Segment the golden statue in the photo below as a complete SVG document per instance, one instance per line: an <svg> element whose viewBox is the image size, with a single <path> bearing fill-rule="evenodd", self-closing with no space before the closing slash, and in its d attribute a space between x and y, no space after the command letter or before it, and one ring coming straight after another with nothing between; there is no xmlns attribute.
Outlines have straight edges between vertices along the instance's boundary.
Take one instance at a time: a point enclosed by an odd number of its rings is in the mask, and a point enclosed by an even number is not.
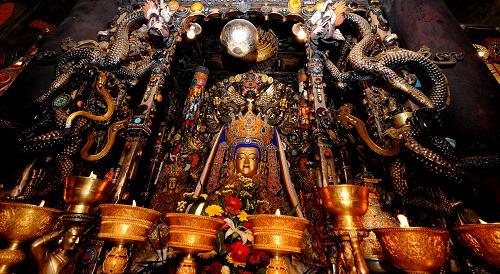
<svg viewBox="0 0 500 274"><path fill-rule="evenodd" d="M43 236L32 243L31 250L37 263L40 274L51 274L74 273L75 267L80 250L79 245L83 236L90 230L85 224L85 220L82 219L82 223L78 223L74 222L70 223L66 223L66 227ZM65 221L63 215L63 222Z"/></svg>
<svg viewBox="0 0 500 274"><path fill-rule="evenodd" d="M278 209L285 213L292 213L292 209L298 209L298 200L289 179L288 170L282 167L284 153L280 153L280 141L277 131L262 118L260 114L254 114L253 100L248 100L246 112L232 117L231 121L221 129L212 148L213 156L206 165L199 184L197 191L203 190L210 197L214 197L218 190L229 184L234 184L237 190L240 184L250 181L256 186L254 199L266 201L266 205L259 209L262 212L273 213Z"/></svg>

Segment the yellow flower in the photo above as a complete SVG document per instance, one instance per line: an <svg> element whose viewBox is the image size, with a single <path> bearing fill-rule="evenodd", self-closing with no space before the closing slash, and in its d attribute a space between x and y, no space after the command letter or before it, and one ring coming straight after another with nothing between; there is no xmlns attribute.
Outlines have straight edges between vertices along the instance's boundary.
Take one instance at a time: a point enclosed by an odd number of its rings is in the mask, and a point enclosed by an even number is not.
<svg viewBox="0 0 500 274"><path fill-rule="evenodd" d="M218 216L222 216L223 210L219 205L209 205L205 210L206 213L211 217Z"/></svg>
<svg viewBox="0 0 500 274"><path fill-rule="evenodd" d="M251 230L247 230L245 231L247 238L247 239L249 242L253 242L254 238L253 234Z"/></svg>
<svg viewBox="0 0 500 274"><path fill-rule="evenodd" d="M247 216L248 218L248 214L244 211L239 211L241 212L237 215L239 219L241 222L248 221Z"/></svg>
<svg viewBox="0 0 500 274"><path fill-rule="evenodd" d="M245 267L246 265L247 264L243 262L243 263L235 261L234 261L230 255L229 253L226 257L226 260L233 265L237 267Z"/></svg>
<svg viewBox="0 0 500 274"><path fill-rule="evenodd" d="M226 265L224 265L221 270L221 274L230 274L230 268Z"/></svg>
<svg viewBox="0 0 500 274"><path fill-rule="evenodd" d="M213 251L202 253L198 253L198 256L203 259L209 259L215 257L216 254L217 256L217 252L215 250L211 250Z"/></svg>

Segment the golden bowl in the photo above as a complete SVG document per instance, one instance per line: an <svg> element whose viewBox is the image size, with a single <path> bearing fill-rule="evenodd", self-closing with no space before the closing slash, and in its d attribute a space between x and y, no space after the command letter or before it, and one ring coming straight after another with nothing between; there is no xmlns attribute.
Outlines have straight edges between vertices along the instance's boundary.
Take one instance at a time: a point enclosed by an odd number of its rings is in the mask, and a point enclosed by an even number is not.
<svg viewBox="0 0 500 274"><path fill-rule="evenodd" d="M379 228L373 230L377 237L386 256L392 264L406 272L417 273L431 273L440 269L446 262L448 254L448 243L450 236L449 232L445 229L418 227L408 227L406 228Z"/></svg>
<svg viewBox="0 0 500 274"><path fill-rule="evenodd" d="M26 254L21 250L15 249L3 249L5 250L0 250L0 270L5 270L4 269L7 267L3 267L3 269L2 268L2 266L19 264L19 263L23 262L26 258ZM5 273L5 271L0 271L0 273Z"/></svg>
<svg viewBox="0 0 500 274"><path fill-rule="evenodd" d="M225 223L223 220L218 219L206 216L202 216L182 213L166 213L166 221L170 229L170 234L168 242L168 245L189 254L192 254L200 252L207 252L213 250L217 234Z"/></svg>
<svg viewBox="0 0 500 274"><path fill-rule="evenodd" d="M61 211L46 207L40 207L35 205L9 202L0 202L0 237L11 242L27 242L32 241L50 232L55 229L58 222Z"/></svg>
<svg viewBox="0 0 500 274"><path fill-rule="evenodd" d="M120 243L145 242L150 231L154 224L160 218L160 213L154 210L141 207L119 204L103 204L99 206L101 213L101 224L100 231L98 235L99 238Z"/></svg>
<svg viewBox="0 0 500 274"><path fill-rule="evenodd" d="M66 185L64 191L64 200L69 206L67 210L71 212L80 213L87 213L91 211L94 206L105 201L113 189L114 185L111 179L95 179L88 177L76 176L66 178Z"/></svg>
<svg viewBox="0 0 500 274"><path fill-rule="evenodd" d="M291 216L268 214L259 214L250 216L249 215L248 219L252 225L252 230L254 238L253 248L257 250L261 250L278 256L301 252L301 243L304 231L309 221L305 219Z"/></svg>
<svg viewBox="0 0 500 274"><path fill-rule="evenodd" d="M489 223L487 224L468 224L455 227L452 229L457 232L461 243L463 244L475 254L488 263L493 265L496 267L500 267L500 223Z"/></svg>
<svg viewBox="0 0 500 274"><path fill-rule="evenodd" d="M364 227L361 221L361 217L368 211L368 205L369 189L366 187L344 184L342 185L333 185L321 188L320 192L321 194L323 206L328 212L334 216L334 229L355 229L362 230Z"/></svg>

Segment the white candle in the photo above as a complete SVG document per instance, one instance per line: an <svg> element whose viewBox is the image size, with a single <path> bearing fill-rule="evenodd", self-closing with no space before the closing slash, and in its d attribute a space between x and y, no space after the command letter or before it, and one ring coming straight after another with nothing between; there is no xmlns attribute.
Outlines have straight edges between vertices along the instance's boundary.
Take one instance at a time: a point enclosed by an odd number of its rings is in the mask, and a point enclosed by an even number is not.
<svg viewBox="0 0 500 274"><path fill-rule="evenodd" d="M42 200L40 204L39 203L39 207L43 207L45 203L45 200Z"/></svg>
<svg viewBox="0 0 500 274"><path fill-rule="evenodd" d="M97 175L93 173L93 172L92 170L89 176L89 178L93 179L97 179Z"/></svg>
<svg viewBox="0 0 500 274"><path fill-rule="evenodd" d="M401 214L397 215L397 217L400 222L400 227L410 227L410 225L409 225L407 217Z"/></svg>
<svg viewBox="0 0 500 274"><path fill-rule="evenodd" d="M135 198L132 203L132 206L135 206L133 207L137 206Z"/></svg>
<svg viewBox="0 0 500 274"><path fill-rule="evenodd" d="M487 224L487 222L486 222L481 219L479 219L480 224Z"/></svg>
<svg viewBox="0 0 500 274"><path fill-rule="evenodd" d="M276 216L281 216L280 209L278 208L275 213Z"/></svg>

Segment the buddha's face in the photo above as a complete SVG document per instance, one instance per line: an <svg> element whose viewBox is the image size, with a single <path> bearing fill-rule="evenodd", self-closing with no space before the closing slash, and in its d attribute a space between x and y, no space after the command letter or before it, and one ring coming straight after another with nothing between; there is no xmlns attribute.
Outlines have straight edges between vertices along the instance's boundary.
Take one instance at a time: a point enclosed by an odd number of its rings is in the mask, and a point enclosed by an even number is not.
<svg viewBox="0 0 500 274"><path fill-rule="evenodd" d="M167 180L166 191L169 192L174 192L177 186L177 181L178 181L176 177L169 177Z"/></svg>
<svg viewBox="0 0 500 274"><path fill-rule="evenodd" d="M75 228L72 228L67 231L66 232L63 236L60 243L61 243L63 249L66 250L75 250L79 244L80 238L78 234L79 234L79 230Z"/></svg>
<svg viewBox="0 0 500 274"><path fill-rule="evenodd" d="M236 150L235 156L235 169L236 173L239 173L245 177L250 178L256 175L259 163L259 156L257 148L249 147L241 147Z"/></svg>

